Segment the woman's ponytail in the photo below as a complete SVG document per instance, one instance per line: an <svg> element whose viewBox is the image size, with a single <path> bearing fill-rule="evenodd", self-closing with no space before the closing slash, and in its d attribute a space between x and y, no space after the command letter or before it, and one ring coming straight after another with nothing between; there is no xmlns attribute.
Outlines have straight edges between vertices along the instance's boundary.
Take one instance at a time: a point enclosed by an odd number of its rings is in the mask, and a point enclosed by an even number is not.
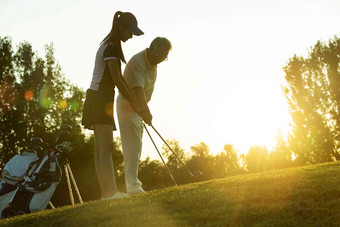
<svg viewBox="0 0 340 227"><path fill-rule="evenodd" d="M120 17L125 14L124 13L120 11L117 11L114 15L113 19L112 28L110 32L104 39L101 43L102 45L105 41L105 43L109 43L110 42L114 43L117 53L117 54L122 62L126 63L124 55L122 49L121 45L120 36L121 35L119 29L120 21Z"/></svg>
<svg viewBox="0 0 340 227"><path fill-rule="evenodd" d="M122 12L121 11L117 11L114 16L113 23L113 27L114 25L119 23L119 18L122 14Z"/></svg>
<svg viewBox="0 0 340 227"><path fill-rule="evenodd" d="M102 41L100 44L104 43L105 42L109 41L113 42L114 41L112 36L118 29L119 22L119 18L122 14L122 12L121 11L117 11L114 15L112 25L111 31L109 33Z"/></svg>

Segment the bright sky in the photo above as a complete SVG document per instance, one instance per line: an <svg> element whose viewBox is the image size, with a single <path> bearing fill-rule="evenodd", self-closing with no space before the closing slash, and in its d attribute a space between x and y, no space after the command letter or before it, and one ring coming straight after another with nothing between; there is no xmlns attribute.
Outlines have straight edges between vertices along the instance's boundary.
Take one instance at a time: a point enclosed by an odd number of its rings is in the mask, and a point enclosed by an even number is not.
<svg viewBox="0 0 340 227"><path fill-rule="evenodd" d="M173 49L169 56L169 60L159 65L156 86L152 99L149 105L154 118L153 125L166 139L177 139L187 152L191 146L204 141L214 154L222 151L225 144L234 144L242 153L247 151L251 145L264 145L271 149L275 144L275 138L279 128L286 132L289 127L289 113L281 87L284 82L284 74L282 68L294 54L306 55L309 48L319 40L325 41L339 34L340 2L336 0L212 0L208 1L194 0L179 1L139 0L130 1L94 0L0 0L0 36L11 36L15 45L24 40L29 41L40 56L44 56L44 45L53 42L55 47L55 55L67 78L85 90L89 87L93 71L95 55L99 44L111 29L113 15L118 10L131 12L137 17L140 28L144 31L145 35L133 38L122 45L126 60L130 59L134 54L146 48L156 36L165 36L173 43ZM143 158L147 155L157 157L150 141L145 132ZM156 140L160 149L162 142ZM118 130L114 136L120 136Z"/></svg>

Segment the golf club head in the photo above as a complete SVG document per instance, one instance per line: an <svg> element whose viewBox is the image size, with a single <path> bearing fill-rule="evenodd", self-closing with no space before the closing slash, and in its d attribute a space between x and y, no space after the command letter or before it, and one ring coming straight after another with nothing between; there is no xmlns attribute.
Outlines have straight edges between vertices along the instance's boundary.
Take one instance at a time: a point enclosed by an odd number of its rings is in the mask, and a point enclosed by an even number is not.
<svg viewBox="0 0 340 227"><path fill-rule="evenodd" d="M61 133L60 131L60 136L66 135L70 135L70 132L66 131L62 131Z"/></svg>
<svg viewBox="0 0 340 227"><path fill-rule="evenodd" d="M67 141L62 142L61 144L57 145L58 150L62 153L68 156L69 154L70 156L70 154L73 149L71 146L71 142Z"/></svg>
<svg viewBox="0 0 340 227"><path fill-rule="evenodd" d="M33 149L35 146L39 146L43 144L43 140L39 137L33 137L30 142L29 146L28 147L29 149Z"/></svg>
<svg viewBox="0 0 340 227"><path fill-rule="evenodd" d="M58 142L66 140L68 135L70 135L70 132L66 130L63 130L58 133L54 143L56 146L57 142Z"/></svg>
<svg viewBox="0 0 340 227"><path fill-rule="evenodd" d="M71 128L73 127L67 124L63 124L60 126L60 130L65 131L73 129Z"/></svg>
<svg viewBox="0 0 340 227"><path fill-rule="evenodd" d="M33 147L33 150L38 154L42 152L43 152L43 148L40 146L37 146Z"/></svg>
<svg viewBox="0 0 340 227"><path fill-rule="evenodd" d="M202 176L203 175L201 171L196 171L193 175L194 178L196 179Z"/></svg>

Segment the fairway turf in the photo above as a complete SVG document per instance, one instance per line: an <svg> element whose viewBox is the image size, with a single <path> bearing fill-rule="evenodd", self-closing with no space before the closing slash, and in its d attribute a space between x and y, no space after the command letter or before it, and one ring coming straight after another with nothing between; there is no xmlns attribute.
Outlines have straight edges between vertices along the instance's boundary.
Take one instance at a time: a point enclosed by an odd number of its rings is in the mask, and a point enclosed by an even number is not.
<svg viewBox="0 0 340 227"><path fill-rule="evenodd" d="M69 206L17 217L0 221L0 226L340 226L340 162L334 162L325 164L242 175L221 179L152 191L145 194L114 201L95 201L73 207Z"/></svg>

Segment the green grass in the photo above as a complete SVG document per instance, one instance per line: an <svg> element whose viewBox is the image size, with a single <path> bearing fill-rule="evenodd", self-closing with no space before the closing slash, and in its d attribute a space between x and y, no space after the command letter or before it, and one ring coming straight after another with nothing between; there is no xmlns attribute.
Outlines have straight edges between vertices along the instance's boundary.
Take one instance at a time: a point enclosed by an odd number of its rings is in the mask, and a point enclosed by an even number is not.
<svg viewBox="0 0 340 227"><path fill-rule="evenodd" d="M316 165L237 176L221 179L152 191L146 194L114 201L94 201L72 207L68 206L27 215L20 216L0 221L0 226L340 226L340 162L333 162L320 165Z"/></svg>

